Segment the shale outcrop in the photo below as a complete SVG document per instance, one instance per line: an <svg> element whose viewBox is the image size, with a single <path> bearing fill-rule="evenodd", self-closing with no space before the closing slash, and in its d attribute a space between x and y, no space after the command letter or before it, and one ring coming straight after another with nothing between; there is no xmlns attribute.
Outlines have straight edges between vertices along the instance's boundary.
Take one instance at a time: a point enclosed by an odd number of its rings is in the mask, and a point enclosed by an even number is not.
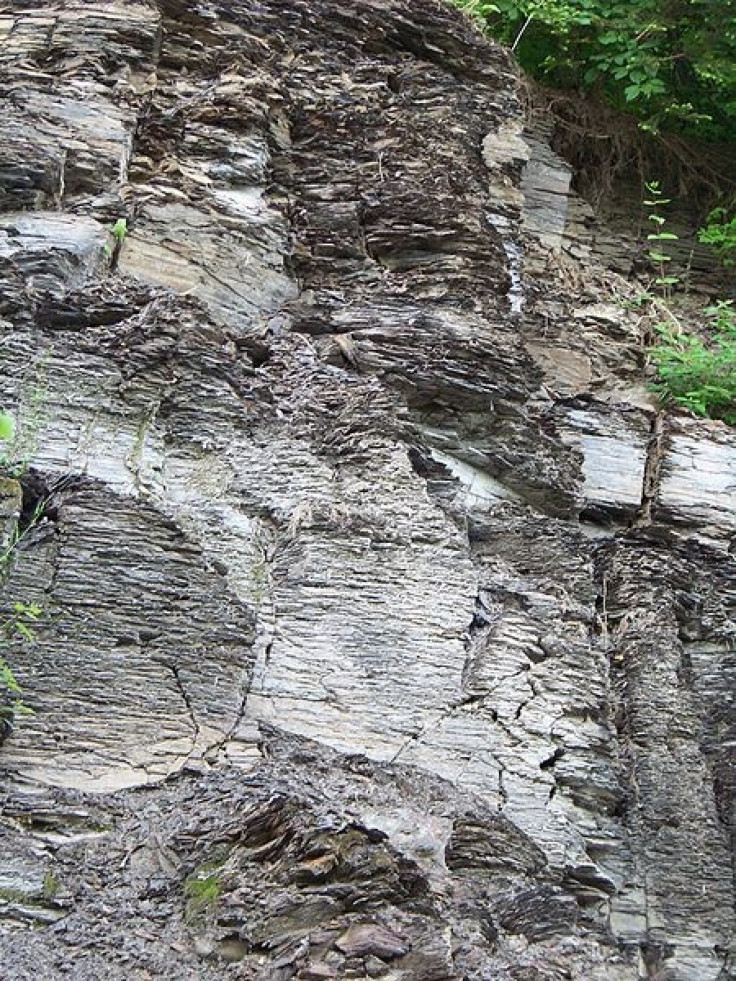
<svg viewBox="0 0 736 981"><path fill-rule="evenodd" d="M0 6L0 404L19 420L0 491L4 535L3 624L19 603L42 608L31 639L10 631L2 649L34 714L3 723L0 891L0 962L5 979L460 979L724 981L729 975L733 914L736 436L726 425L659 410L646 382L646 329L630 302L632 286L601 264L596 217L570 189L570 170L525 123L513 60L440 0L194 0L21 2Z"/></svg>

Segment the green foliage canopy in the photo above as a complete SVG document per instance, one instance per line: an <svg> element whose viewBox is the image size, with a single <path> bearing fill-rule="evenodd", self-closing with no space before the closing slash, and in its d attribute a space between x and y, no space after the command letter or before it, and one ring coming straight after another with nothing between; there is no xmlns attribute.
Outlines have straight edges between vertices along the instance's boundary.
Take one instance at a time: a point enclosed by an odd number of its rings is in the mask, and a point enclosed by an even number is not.
<svg viewBox="0 0 736 981"><path fill-rule="evenodd" d="M486 30L500 42L513 46L522 67L538 80L557 88L595 90L611 104L634 113L649 128L677 129L712 141L736 140L736 0L453 0L459 6L481 21Z"/></svg>

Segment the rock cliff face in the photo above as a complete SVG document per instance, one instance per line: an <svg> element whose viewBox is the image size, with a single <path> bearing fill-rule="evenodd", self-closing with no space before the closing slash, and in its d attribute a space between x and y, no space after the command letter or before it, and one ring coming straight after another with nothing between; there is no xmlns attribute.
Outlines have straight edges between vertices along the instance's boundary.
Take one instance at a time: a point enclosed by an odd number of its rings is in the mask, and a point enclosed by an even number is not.
<svg viewBox="0 0 736 981"><path fill-rule="evenodd" d="M18 439L7 451L4 484L4 623L16 602L43 607L33 644L14 633L2 648L35 715L19 719L1 749L0 961L4 978L520 979L724 981L729 975L733 899L736 439L725 425L660 414L646 391L643 326L624 304L628 288L594 263L596 229L570 191L564 163L524 130L513 63L438 0L256 0L17 2L0 9L0 365L0 402L20 419ZM123 218L128 234L108 233Z"/></svg>

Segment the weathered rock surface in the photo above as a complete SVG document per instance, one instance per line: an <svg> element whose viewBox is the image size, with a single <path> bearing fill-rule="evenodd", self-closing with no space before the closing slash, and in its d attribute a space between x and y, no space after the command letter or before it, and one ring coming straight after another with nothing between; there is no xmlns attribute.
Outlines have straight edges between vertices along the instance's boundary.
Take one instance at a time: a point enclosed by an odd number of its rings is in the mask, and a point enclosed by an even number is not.
<svg viewBox="0 0 736 981"><path fill-rule="evenodd" d="M0 488L6 547L3 605L38 603L44 611L32 642L14 632L3 648L31 709L0 748L3 783L0 952L4 978L277 978L724 980L729 974L733 911L736 437L725 425L658 413L645 382L643 329L604 268L579 263L596 249L579 234L582 207L540 135L525 138L515 71L507 53L482 41L454 10L435 0L40 3L25 0L0 13L0 135L0 402L21 420L4 469L24 474L22 506L9 481ZM124 217L128 233L117 242L108 230Z"/></svg>

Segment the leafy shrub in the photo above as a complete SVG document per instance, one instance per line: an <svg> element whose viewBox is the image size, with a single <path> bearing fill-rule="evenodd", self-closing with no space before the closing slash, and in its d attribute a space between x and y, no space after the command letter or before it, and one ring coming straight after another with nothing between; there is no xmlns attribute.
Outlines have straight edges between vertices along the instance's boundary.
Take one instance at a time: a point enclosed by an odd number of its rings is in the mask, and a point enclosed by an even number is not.
<svg viewBox="0 0 736 981"><path fill-rule="evenodd" d="M730 301L722 301L706 310L712 325L712 338L707 342L693 334L679 331L673 323L661 323L656 326L661 342L651 350L651 357L658 370L659 380L654 386L664 400L674 402L699 415L723 420L731 425L736 425L736 314Z"/></svg>
<svg viewBox="0 0 736 981"><path fill-rule="evenodd" d="M719 207L710 212L707 224L699 231L698 238L701 243L711 245L725 266L732 267L736 264L736 214L724 207Z"/></svg>

